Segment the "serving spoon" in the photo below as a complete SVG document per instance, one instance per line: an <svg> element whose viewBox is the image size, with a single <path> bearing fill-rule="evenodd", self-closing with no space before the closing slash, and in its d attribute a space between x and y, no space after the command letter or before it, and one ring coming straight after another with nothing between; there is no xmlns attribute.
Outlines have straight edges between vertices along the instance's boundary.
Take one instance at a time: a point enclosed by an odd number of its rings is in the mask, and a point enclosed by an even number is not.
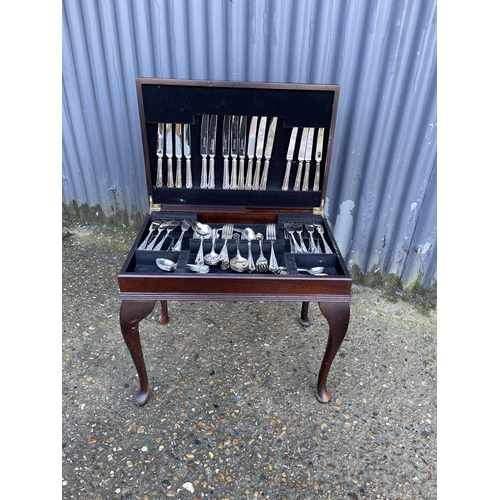
<svg viewBox="0 0 500 500"><path fill-rule="evenodd" d="M196 232L200 238L200 244L199 249L197 255L195 259L195 265L204 265L203 246L204 239L205 239L212 234L212 230L210 226L206 224L196 223L194 228Z"/></svg>
<svg viewBox="0 0 500 500"><path fill-rule="evenodd" d="M212 245L211 252L205 255L204 257L204 261L206 265L212 266L218 264L219 260L219 256L220 255L215 252L215 244L217 237L217 230L213 228L212 233Z"/></svg>
<svg viewBox="0 0 500 500"><path fill-rule="evenodd" d="M239 272L243 272L248 270L249 266L249 261L241 256L239 249L239 243L240 235L236 232L233 237L234 237L236 244L236 249L237 255L230 260L230 266L234 271Z"/></svg>

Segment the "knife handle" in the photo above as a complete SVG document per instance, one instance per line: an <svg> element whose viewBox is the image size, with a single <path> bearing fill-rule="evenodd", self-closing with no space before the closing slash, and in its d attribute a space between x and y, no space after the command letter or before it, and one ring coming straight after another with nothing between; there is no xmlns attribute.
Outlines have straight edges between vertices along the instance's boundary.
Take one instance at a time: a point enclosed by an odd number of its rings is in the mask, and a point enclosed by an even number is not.
<svg viewBox="0 0 500 500"><path fill-rule="evenodd" d="M186 188L192 188L193 186L192 177L191 166L191 162L190 158L186 158Z"/></svg>
<svg viewBox="0 0 500 500"><path fill-rule="evenodd" d="M245 189L244 188L244 158L240 158L239 165L239 171L238 184L237 188L241 190Z"/></svg>
<svg viewBox="0 0 500 500"><path fill-rule="evenodd" d="M174 187L173 172L172 158L168 158L167 169L167 187L171 188Z"/></svg>
<svg viewBox="0 0 500 500"><path fill-rule="evenodd" d="M282 186L282 190L288 190L290 174L291 166L291 160L287 161L287 163L284 178Z"/></svg>
<svg viewBox="0 0 500 500"><path fill-rule="evenodd" d="M303 163L301 160L298 165L298 168L295 181L294 187L294 191L300 191L302 172L303 167Z"/></svg>
<svg viewBox="0 0 500 500"><path fill-rule="evenodd" d="M309 176L310 166L310 162L306 162L304 173L304 177L302 185L302 191L308 191L309 187Z"/></svg>
<svg viewBox="0 0 500 500"><path fill-rule="evenodd" d="M259 189L262 190L266 190L267 185L267 181L269 166L269 160L266 159L264 165L264 167L261 180Z"/></svg>
<svg viewBox="0 0 500 500"><path fill-rule="evenodd" d="M223 179L223 183L222 188L227 190L228 188L229 190L229 162L228 158L224 158L224 162Z"/></svg>
<svg viewBox="0 0 500 500"><path fill-rule="evenodd" d="M253 162L253 158L249 158L248 161L248 167L245 185L245 189L247 190L251 190L252 188L252 182Z"/></svg>
<svg viewBox="0 0 500 500"><path fill-rule="evenodd" d="M176 188L182 188L182 173L181 162L181 158L178 158L177 161L176 177L176 181L175 184Z"/></svg>
<svg viewBox="0 0 500 500"><path fill-rule="evenodd" d="M260 180L261 160L260 158L256 160L256 167L254 175L253 183L252 188L254 190L258 190L259 188Z"/></svg>
<svg viewBox="0 0 500 500"><path fill-rule="evenodd" d="M156 187L160 188L163 187L162 165L162 158L160 157L158 158L157 167L157 172Z"/></svg>
<svg viewBox="0 0 500 500"><path fill-rule="evenodd" d="M214 161L214 157L210 157L209 162L209 168L208 187L210 189L214 189L215 187L215 180Z"/></svg>
<svg viewBox="0 0 500 500"><path fill-rule="evenodd" d="M205 189L207 188L207 159L206 157L202 157L202 170L201 175L200 188Z"/></svg>
<svg viewBox="0 0 500 500"><path fill-rule="evenodd" d="M230 189L235 190L237 189L237 160L234 156L232 159L231 175L230 188Z"/></svg>
<svg viewBox="0 0 500 500"><path fill-rule="evenodd" d="M319 191L320 170L320 162L316 162L316 167L313 186L313 191Z"/></svg>

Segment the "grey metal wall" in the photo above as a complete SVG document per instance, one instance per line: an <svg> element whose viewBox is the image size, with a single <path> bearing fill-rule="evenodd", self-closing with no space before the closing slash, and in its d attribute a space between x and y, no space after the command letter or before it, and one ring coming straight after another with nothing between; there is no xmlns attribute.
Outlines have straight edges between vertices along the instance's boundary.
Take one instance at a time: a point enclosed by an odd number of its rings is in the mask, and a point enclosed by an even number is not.
<svg viewBox="0 0 500 500"><path fill-rule="evenodd" d="M63 205L87 216L133 224L147 213L148 207L134 78L153 77L251 81L340 84L341 88L332 163L334 170L328 188L326 210L342 252L351 267L362 274L380 275L384 280L392 274L408 285L418 278L426 289L437 280L436 187L436 0L132 0L63 0Z"/></svg>

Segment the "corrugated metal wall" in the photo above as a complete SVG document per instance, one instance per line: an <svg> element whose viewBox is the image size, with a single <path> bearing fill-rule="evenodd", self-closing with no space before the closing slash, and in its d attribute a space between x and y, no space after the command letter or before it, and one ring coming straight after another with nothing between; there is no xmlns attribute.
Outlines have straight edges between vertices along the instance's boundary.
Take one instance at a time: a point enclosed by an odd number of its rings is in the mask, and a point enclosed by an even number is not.
<svg viewBox="0 0 500 500"><path fill-rule="evenodd" d="M66 209L87 217L135 224L148 210L135 86L135 77L153 77L277 82L339 84L341 88L332 163L335 174L330 177L326 210L345 258L356 273L387 278L394 275L407 285L419 278L426 289L436 282L436 0L377 0L134 0L63 0L63 203Z"/></svg>

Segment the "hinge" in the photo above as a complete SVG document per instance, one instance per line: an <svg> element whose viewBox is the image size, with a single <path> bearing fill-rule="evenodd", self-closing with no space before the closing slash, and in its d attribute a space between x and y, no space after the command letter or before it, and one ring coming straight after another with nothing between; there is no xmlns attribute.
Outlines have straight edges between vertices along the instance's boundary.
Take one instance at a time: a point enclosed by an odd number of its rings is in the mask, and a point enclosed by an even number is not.
<svg viewBox="0 0 500 500"><path fill-rule="evenodd" d="M319 215L322 217L324 217L324 199L321 200L321 205L318 207L314 207L313 210L313 214L315 215Z"/></svg>
<svg viewBox="0 0 500 500"><path fill-rule="evenodd" d="M152 198L152 196L149 196L150 212L150 213L156 211L160 211L161 209L161 205L159 204L154 204Z"/></svg>

